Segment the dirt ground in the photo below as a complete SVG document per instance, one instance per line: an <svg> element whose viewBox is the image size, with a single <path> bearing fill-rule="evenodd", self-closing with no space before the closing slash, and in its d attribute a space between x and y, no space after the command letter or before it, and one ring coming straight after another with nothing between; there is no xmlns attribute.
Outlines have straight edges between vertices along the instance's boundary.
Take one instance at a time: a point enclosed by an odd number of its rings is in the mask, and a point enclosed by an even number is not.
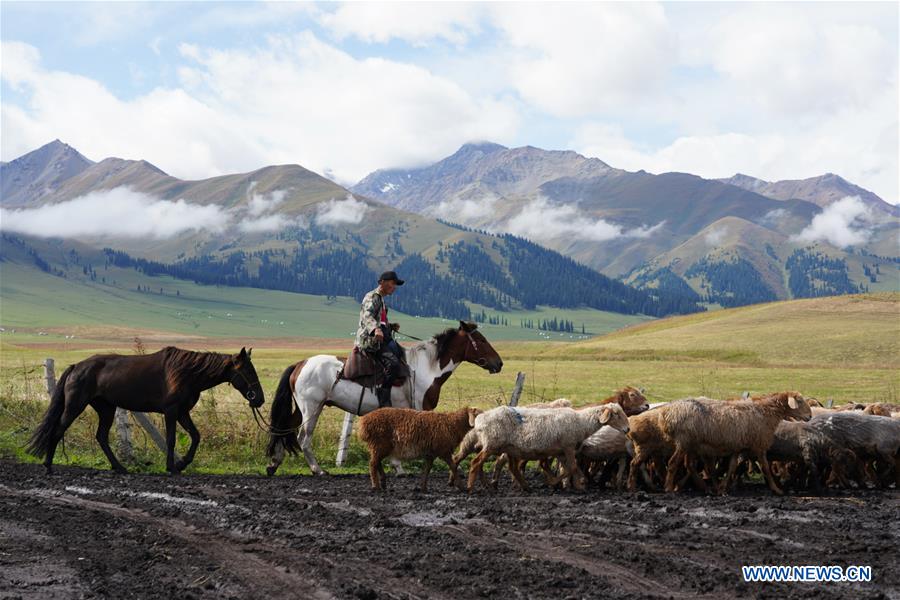
<svg viewBox="0 0 900 600"><path fill-rule="evenodd" d="M527 495L513 491L508 481L497 495L466 495L447 489L443 473L433 473L429 493L415 491L416 477L391 477L387 493L371 494L365 476L300 477L115 475L109 472L60 467L48 478L41 467L0 461L0 598L591 598L727 598L731 597L900 598L900 492L863 491L819 498L802 496L774 497L761 487L746 488L729 497L621 493L595 490L580 494L539 489ZM743 583L741 565L870 565L874 577L872 583Z"/></svg>

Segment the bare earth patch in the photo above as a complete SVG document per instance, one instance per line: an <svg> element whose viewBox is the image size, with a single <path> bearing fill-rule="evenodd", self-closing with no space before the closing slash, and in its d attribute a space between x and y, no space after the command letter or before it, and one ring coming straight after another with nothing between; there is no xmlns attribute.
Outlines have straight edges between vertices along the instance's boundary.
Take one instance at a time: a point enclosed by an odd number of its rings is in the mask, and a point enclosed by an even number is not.
<svg viewBox="0 0 900 600"><path fill-rule="evenodd" d="M388 493L371 494L366 476L303 477L114 475L108 472L61 467L49 478L40 467L0 460L0 598L104 598L108 597L249 598L647 598L730 597L900 598L900 571L896 567L896 550L900 545L900 491L872 491L822 497L776 497L753 485L728 498L595 491L579 494L540 490L526 496L502 486L500 494L469 496L445 489L441 474L433 474L430 493L415 492L416 477L390 477ZM780 565L871 565L873 583L743 584L741 565Z"/></svg>

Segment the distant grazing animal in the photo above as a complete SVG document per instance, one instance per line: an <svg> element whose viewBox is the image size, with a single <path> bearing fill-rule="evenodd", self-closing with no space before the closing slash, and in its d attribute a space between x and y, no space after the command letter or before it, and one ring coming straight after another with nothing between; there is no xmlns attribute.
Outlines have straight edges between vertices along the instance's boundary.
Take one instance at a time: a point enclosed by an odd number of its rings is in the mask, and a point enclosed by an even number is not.
<svg viewBox="0 0 900 600"><path fill-rule="evenodd" d="M194 352L169 346L157 352L145 355L125 356L116 354L96 355L68 367L59 380L44 418L31 437L28 449L34 456L43 457L48 475L51 470L56 447L73 421L90 405L100 415L96 438L114 470L119 473L127 472L111 451L108 436L117 407L136 412L160 412L165 416L167 451L166 470L172 474L180 473L193 459L201 437L189 414L198 401L202 391L227 382L240 392L255 409L264 403L264 394L250 357L251 352L244 349L233 355L208 352ZM191 437L191 444L186 455L177 464L174 460L176 423L180 423Z"/></svg>

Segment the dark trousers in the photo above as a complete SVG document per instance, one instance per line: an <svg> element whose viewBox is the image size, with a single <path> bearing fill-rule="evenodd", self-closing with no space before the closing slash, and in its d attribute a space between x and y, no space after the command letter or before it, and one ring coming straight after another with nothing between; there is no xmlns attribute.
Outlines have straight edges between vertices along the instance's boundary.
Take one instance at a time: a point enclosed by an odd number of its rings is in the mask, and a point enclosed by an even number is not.
<svg viewBox="0 0 900 600"><path fill-rule="evenodd" d="M401 356L402 352L402 348L392 338L384 342L379 350L375 353L374 357L377 363L380 364L384 372L384 381L382 387L389 389L401 374L402 370Z"/></svg>

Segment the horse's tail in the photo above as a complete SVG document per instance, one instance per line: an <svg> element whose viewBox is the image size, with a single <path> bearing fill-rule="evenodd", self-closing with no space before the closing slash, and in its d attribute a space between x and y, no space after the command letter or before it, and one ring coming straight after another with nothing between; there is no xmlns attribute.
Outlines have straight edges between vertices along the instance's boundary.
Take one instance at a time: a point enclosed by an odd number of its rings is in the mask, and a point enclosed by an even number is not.
<svg viewBox="0 0 900 600"><path fill-rule="evenodd" d="M302 414L293 400L293 392L291 384L291 378L296 367L306 361L302 361L288 367L283 373L271 405L270 420L272 431L267 449L267 456L274 457L280 445L289 453L296 454L301 450L296 434L296 427L302 423Z"/></svg>
<svg viewBox="0 0 900 600"><path fill-rule="evenodd" d="M55 432L60 422L65 406L65 384L75 365L73 364L65 370L56 385L48 408L38 428L32 433L26 449L31 454L39 458L46 456L54 442Z"/></svg>

